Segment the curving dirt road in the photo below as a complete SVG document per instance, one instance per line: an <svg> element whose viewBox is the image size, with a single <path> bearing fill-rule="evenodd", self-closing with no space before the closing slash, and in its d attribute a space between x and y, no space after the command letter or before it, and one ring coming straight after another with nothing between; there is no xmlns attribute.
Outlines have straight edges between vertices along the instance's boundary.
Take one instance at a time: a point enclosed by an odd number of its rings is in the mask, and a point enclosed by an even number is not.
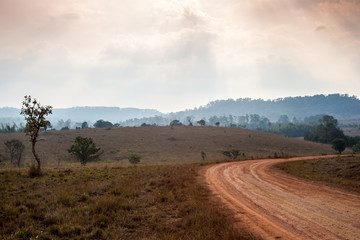
<svg viewBox="0 0 360 240"><path fill-rule="evenodd" d="M270 169L269 166L281 162L317 158L321 157L300 157L302 158L256 160L226 163L210 166L204 172L206 181L212 191L216 195L231 209L235 211L235 219L240 220L237 224L246 225L249 231L264 239L360 239L360 195L299 179Z"/></svg>

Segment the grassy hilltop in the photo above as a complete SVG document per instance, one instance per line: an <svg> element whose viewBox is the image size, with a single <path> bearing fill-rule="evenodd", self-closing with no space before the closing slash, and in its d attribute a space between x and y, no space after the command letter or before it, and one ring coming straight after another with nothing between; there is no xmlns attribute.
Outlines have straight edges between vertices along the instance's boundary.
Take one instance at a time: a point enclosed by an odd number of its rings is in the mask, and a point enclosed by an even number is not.
<svg viewBox="0 0 360 240"><path fill-rule="evenodd" d="M201 161L201 151L205 152L207 156L207 161L217 161L225 158L221 151L237 149L243 154L241 159L247 159L268 157L279 156L297 156L331 154L336 153L329 145L319 144L272 134L244 129L212 127L178 126L176 127L158 127L90 129L53 131L41 132L38 143L37 148L41 158L45 161L44 166L49 166L66 165L70 161L76 161L67 152L67 150L77 136L92 137L97 146L104 150L101 160L107 162L112 162L127 163L127 156L132 153L138 153L142 158L142 163L153 163L196 162ZM0 143L11 139L16 138L24 142L25 146L24 163L29 162L32 158L29 140L23 133L17 133L13 134L0 134ZM0 152L5 154L5 145L0 144Z"/></svg>

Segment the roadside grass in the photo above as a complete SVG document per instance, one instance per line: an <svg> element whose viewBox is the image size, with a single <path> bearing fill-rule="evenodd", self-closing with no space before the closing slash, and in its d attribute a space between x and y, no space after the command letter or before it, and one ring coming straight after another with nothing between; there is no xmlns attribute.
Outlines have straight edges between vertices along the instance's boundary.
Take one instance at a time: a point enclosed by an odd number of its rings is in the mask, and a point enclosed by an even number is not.
<svg viewBox="0 0 360 240"><path fill-rule="evenodd" d="M45 169L43 176L38 178L30 178L27 171L21 170L0 170L0 239L252 239L249 234L233 230L231 221L211 199L209 191L204 184L199 184L198 172L201 164L173 164L171 165L148 165L125 167L106 166L60 169Z"/></svg>
<svg viewBox="0 0 360 240"><path fill-rule="evenodd" d="M275 165L274 167L283 171L287 173L295 176L312 180L324 182L341 188L360 193L360 156L349 156L345 157L340 156L328 159L319 159L298 161L290 162L286 162Z"/></svg>

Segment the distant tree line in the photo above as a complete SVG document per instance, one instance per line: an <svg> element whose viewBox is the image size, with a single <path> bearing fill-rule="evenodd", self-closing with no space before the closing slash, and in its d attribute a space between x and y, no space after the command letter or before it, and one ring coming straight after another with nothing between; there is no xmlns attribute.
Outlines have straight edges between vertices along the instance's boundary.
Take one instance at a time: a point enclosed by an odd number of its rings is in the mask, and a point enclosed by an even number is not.
<svg viewBox="0 0 360 240"><path fill-rule="evenodd" d="M356 152L360 152L360 137L355 137L345 136L338 126L338 122L334 117L327 115L319 115L309 116L302 119L294 117L291 120L286 114L280 115L277 121L271 122L267 117L256 114L247 114L243 116L225 115L220 116L214 115L207 118L196 119L194 116L188 116L181 118L176 118L177 114L171 114L164 116L159 116L129 119L118 123L114 123L101 119L97 120L93 125L87 122L78 122L74 123L69 119L65 121L60 119L54 128L49 121L46 121L40 130L55 129L61 130L72 129L83 129L91 127L98 128L127 127L166 126L179 126L183 125L192 126L208 126L238 128L245 128L253 130L264 131L276 134L292 137L302 137L306 140L324 143L333 143L334 139L343 139L347 147L352 147ZM19 128L14 122L13 126L1 124L0 133L7 133L24 131L24 127L21 123Z"/></svg>
<svg viewBox="0 0 360 240"><path fill-rule="evenodd" d="M188 116L193 116L197 118L207 117L208 118L214 115L232 115L237 116L244 115L244 113L252 113L266 116L273 121L279 118L279 114L285 114L289 116L295 116L298 118L304 118L308 116L314 115L314 113L324 113L340 118L349 119L358 118L360 115L360 100L355 96L350 96L346 94L337 94L323 95L321 94L312 96L279 98L274 100L269 100L245 98L221 100L213 101L204 106L179 112L176 113L178 119Z"/></svg>
<svg viewBox="0 0 360 240"><path fill-rule="evenodd" d="M220 127L243 128L254 130L265 131L277 134L293 137L303 137L305 133L311 130L314 126L324 115L319 115L307 117L303 119L298 119L294 117L291 121L287 115L281 115L277 121L271 122L267 117L256 114L247 114L243 116L226 115L220 116L215 115L208 118L197 119L193 116L187 116L184 118L175 118L175 115L167 116L156 116L152 117L128 119L128 120L115 123L101 119L98 120L93 124L86 122L73 122L69 119L65 121L60 119L54 127L48 120L46 126L42 128L42 130L53 129L61 130L74 129L83 129L91 127L98 128L125 127L165 126L178 126L182 125L193 126L213 126ZM22 124L20 128L18 128L15 123L13 126L5 125L7 126L2 125L2 129L0 132L10 132L23 131Z"/></svg>
<svg viewBox="0 0 360 240"><path fill-rule="evenodd" d="M314 125L311 130L307 131L305 134L304 139L310 141L328 144L333 144L333 148L340 153L345 150L346 147L351 147L355 153L360 151L360 137L346 136L343 132L338 126L338 121L333 116L325 115L318 121L318 124Z"/></svg>
<svg viewBox="0 0 360 240"><path fill-rule="evenodd" d="M25 128L24 128L23 124L20 124L20 126L17 126L14 122L13 125L7 124L3 125L5 124L1 123L0 133L8 133L23 132Z"/></svg>

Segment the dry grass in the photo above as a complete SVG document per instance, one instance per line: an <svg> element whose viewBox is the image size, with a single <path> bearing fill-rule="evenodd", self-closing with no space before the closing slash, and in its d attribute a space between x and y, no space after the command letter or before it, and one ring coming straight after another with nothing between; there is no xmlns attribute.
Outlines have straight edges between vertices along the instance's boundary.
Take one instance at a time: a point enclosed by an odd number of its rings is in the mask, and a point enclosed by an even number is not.
<svg viewBox="0 0 360 240"><path fill-rule="evenodd" d="M353 191L360 192L360 156L344 157L339 156L339 157L328 159L319 159L303 161L287 162L276 165L275 167L290 174L306 179L325 182L344 189L344 188Z"/></svg>
<svg viewBox="0 0 360 240"><path fill-rule="evenodd" d="M28 177L26 171L16 170L0 171L0 239L131 239L251 239L250 235L234 231L229 220L209 198L209 192L204 185L197 184L197 174L200 164L187 164L185 165L159 165L127 167L110 167L71 169L55 169L47 170L42 177L33 179Z"/></svg>
<svg viewBox="0 0 360 240"><path fill-rule="evenodd" d="M66 151L78 135L93 138L96 144L104 150L101 160L108 163L119 162L128 163L127 156L132 153L136 153L142 157L142 163L151 163L196 162L202 161L201 154L202 150L206 153L207 161L217 161L225 158L221 151L228 150L237 149L244 154L243 159L262 158L277 155L296 156L330 154L336 153L329 145L319 144L267 133L242 129L214 127L194 127L180 126L175 128L165 127L118 128L106 129L94 129L51 131L40 133L40 137L37 148L44 163L43 166L57 166L59 162L63 166L71 166L71 162L76 161ZM28 164L33 158L31 154L31 147L27 137L22 133L14 134L0 134L0 152L6 156L5 145L1 143L12 138L16 138L24 142L26 146L24 157L25 157L24 165ZM81 165L76 162L76 166Z"/></svg>
<svg viewBox="0 0 360 240"><path fill-rule="evenodd" d="M38 144L38 151L46 166L43 177L30 178L26 169L10 170L6 168L0 171L0 239L28 239L32 238L47 239L253 239L249 234L237 232L231 228L232 224L218 203L213 202L210 192L204 184L199 184L198 173L201 164L192 162L202 162L201 151L206 153L208 162L218 161L225 158L222 154L223 150L239 149L247 159L273 156L275 152L279 156L286 155L297 156L335 153L329 146L293 139L266 133L239 129L208 127L181 127L155 127L107 129L94 129L41 132ZM101 162L90 163L84 168L68 154L66 150L78 135L93 138L96 144L104 150ZM0 152L5 153L5 147L1 142L16 138L26 143L25 160L24 165L28 165L32 159L30 143L23 133L15 134L0 134ZM126 157L131 153L139 154L143 161L137 166L130 166ZM61 167L55 169L60 161Z"/></svg>

